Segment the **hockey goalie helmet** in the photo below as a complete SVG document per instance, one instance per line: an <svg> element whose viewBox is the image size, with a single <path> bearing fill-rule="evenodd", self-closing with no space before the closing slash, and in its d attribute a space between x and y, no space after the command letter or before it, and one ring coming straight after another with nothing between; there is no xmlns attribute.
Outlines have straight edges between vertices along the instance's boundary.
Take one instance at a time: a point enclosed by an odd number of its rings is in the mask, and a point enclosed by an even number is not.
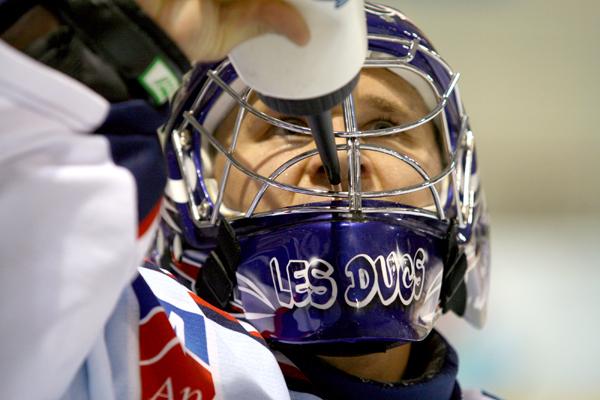
<svg viewBox="0 0 600 400"><path fill-rule="evenodd" d="M340 191L329 187L317 152L304 120L272 113L239 78L228 60L209 65L197 65L188 75L174 101L172 116L160 134L168 163L169 178L163 221L156 247L161 263L207 300L248 320L267 338L284 343L323 343L373 341L390 342L423 340L439 316L450 309L477 326L483 323L487 301L489 256L487 220L483 194L479 184L473 134L456 85L459 77L437 53L420 30L399 12L386 6L366 5L370 49L356 90L332 113L344 180Z"/></svg>

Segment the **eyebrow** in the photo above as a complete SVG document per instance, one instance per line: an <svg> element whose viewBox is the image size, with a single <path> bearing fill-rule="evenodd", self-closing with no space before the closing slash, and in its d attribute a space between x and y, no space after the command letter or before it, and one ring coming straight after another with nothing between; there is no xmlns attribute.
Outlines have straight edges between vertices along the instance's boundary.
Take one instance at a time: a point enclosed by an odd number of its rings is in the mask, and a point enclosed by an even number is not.
<svg viewBox="0 0 600 400"><path fill-rule="evenodd" d="M358 105L358 113L360 113L360 109L367 110L375 110L382 113L399 115L403 119L411 118L410 109L405 104L385 98L376 94L367 94L359 98Z"/></svg>
<svg viewBox="0 0 600 400"><path fill-rule="evenodd" d="M409 104L404 103L384 97L377 93L368 93L355 98L355 104L356 114L359 124L368 122L370 121L361 121L362 117L370 118L379 117L383 117L387 115L393 115L401 121L406 122L414 120L421 115L411 108ZM272 116L280 119L286 117L286 114L281 113L274 111L265 105L254 92L250 98L249 103L260 111L264 112ZM259 118L253 117L258 119L252 124L260 124L269 125L269 123ZM337 108L341 111L341 104ZM371 115L376 113L379 115Z"/></svg>

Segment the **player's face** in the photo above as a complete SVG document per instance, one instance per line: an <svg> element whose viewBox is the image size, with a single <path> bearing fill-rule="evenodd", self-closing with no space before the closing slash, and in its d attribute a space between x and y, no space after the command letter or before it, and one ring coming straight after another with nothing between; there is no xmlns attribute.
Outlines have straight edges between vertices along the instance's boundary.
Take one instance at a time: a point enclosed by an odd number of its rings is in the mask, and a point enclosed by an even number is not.
<svg viewBox="0 0 600 400"><path fill-rule="evenodd" d="M429 112L422 98L412 86L393 72L383 69L365 69L361 74L359 82L354 92L357 122L360 130L380 129L418 120ZM295 133L273 126L248 113L242 123L234 155L254 171L267 177L282 164L291 158L316 147L310 136ZM418 162L430 177L437 175L442 169L441 141L432 122L409 131L390 136L362 139L361 143L381 145L403 154ZM361 150L362 191L390 190L422 182L423 178L409 165L391 156L376 152ZM279 176L278 182L304 187L326 189L331 188L318 155L298 163ZM243 211L249 206L262 184L232 167L224 198L224 204L230 208ZM325 199L290 192L269 187L256 211L265 211L288 206L320 201ZM433 204L430 190L385 199L413 206L425 207ZM235 108L221 124L216 131L217 138L228 147L230 143L237 113ZM255 97L250 99L250 103L259 110L281 119L302 125L307 125L303 119L275 113ZM334 130L344 130L344 120L341 106L332 111ZM347 156L344 150L338 153L342 169L342 189L347 190ZM226 159L220 152L215 159L215 176L220 182ZM345 139L337 138L339 144L345 143Z"/></svg>

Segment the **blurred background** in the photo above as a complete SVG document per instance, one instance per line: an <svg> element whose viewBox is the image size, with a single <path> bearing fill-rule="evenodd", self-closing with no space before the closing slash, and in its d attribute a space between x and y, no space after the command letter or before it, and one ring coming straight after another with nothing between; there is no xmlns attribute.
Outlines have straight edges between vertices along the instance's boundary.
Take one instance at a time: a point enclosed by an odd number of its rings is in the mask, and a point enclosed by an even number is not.
<svg viewBox="0 0 600 400"><path fill-rule="evenodd" d="M441 329L458 349L461 365L459 377L463 387L485 389L507 399L600 399L600 344L594 336L600 331L600 193L598 173L600 169L600 100L600 45L600 1L514 0L496 1L490 0L380 0L403 11L426 32L444 58L462 75L460 86L476 137L481 171L492 218L492 283L487 326L479 332L452 316L444 317Z"/></svg>

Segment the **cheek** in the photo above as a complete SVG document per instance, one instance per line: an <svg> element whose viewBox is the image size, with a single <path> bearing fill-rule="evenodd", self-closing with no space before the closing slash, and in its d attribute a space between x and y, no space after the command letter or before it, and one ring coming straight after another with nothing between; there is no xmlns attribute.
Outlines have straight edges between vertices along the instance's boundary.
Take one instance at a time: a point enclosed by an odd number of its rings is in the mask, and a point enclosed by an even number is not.
<svg viewBox="0 0 600 400"><path fill-rule="evenodd" d="M394 161L389 163L383 163L379 166L381 169L379 174L382 190L389 191L415 185L422 183L425 179L408 164L401 162ZM387 200L416 207L425 207L433 204L433 198L429 189L425 189L406 194L382 199Z"/></svg>
<svg viewBox="0 0 600 400"><path fill-rule="evenodd" d="M433 177L439 174L442 169L442 161L441 149L437 142L434 130L426 128L418 128L408 132L406 137L400 136L394 141L385 141L382 145L390 148L406 156L415 162L429 177ZM419 176L418 181L423 179L419 173L410 165L402 160L386 157L387 167L395 171L405 170L414 171L415 176Z"/></svg>
<svg viewBox="0 0 600 400"><path fill-rule="evenodd" d="M291 149L283 144L268 142L261 143L238 143L240 149L244 149L242 154L235 152L234 156L245 166L257 174L268 177L282 164L306 149ZM225 203L228 207L244 211L251 203L262 186L262 182L253 179L233 166L231 166L227 184L225 188ZM258 211L277 208L285 204L291 194L285 191L270 188L259 205ZM277 181L294 184L298 183L297 174L301 173L301 168L291 168L279 177ZM227 158L219 153L216 157L214 163L215 178L220 183L223 178L223 171Z"/></svg>
<svg viewBox="0 0 600 400"><path fill-rule="evenodd" d="M239 148L244 150L240 152L235 151L234 156L252 171L263 176L269 177L273 172L283 164L307 149L302 146L291 146L283 140L273 138L262 142L255 142L243 143ZM282 180L293 167L280 176L279 180Z"/></svg>
<svg viewBox="0 0 600 400"><path fill-rule="evenodd" d="M255 194L258 189L258 184L253 183L254 180L232 165L229 170L229 173L224 195L224 203L226 206L235 210L242 211L251 203L251 192ZM225 156L219 153L214 160L214 174L219 188L223 178L223 173L227 160ZM243 163L248 166L246 162Z"/></svg>
<svg viewBox="0 0 600 400"><path fill-rule="evenodd" d="M436 144L432 143L426 146L423 146L417 149L411 150L408 154L409 157L418 162L421 167L430 177L434 177L440 173L443 168L442 163L442 156Z"/></svg>
<svg viewBox="0 0 600 400"><path fill-rule="evenodd" d="M376 174L379 179L383 190L392 190L419 183L423 180L420 174L408 164L404 162L391 157L392 156L381 156L374 162Z"/></svg>
<svg viewBox="0 0 600 400"><path fill-rule="evenodd" d="M376 180L381 188L380 190L389 191L419 184L427 180L414 168L408 163L391 156L370 152L371 160L374 167L374 172ZM419 146L407 146L403 149L396 148L395 150L407 156L418 163L431 179L441 172L441 157L435 145L431 144ZM433 204L433 197L429 188L404 195L390 197L384 199L416 207L425 207Z"/></svg>

